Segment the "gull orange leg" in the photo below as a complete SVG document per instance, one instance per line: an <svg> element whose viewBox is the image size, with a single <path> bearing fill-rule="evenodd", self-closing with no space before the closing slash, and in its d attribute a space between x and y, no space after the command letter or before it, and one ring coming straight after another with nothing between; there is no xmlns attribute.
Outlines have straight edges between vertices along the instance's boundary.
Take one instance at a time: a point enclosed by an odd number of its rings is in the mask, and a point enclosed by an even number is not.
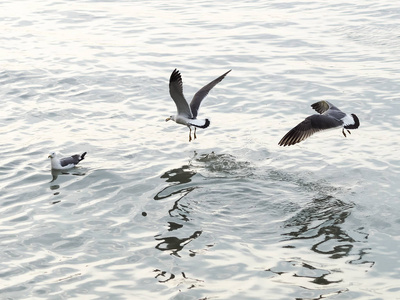
<svg viewBox="0 0 400 300"><path fill-rule="evenodd" d="M189 126L190 131L189 132L189 142L192 140L191 135L191 128Z"/></svg>
<svg viewBox="0 0 400 300"><path fill-rule="evenodd" d="M195 127L194 132L194 139L198 138L196 136L196 131L197 127Z"/></svg>

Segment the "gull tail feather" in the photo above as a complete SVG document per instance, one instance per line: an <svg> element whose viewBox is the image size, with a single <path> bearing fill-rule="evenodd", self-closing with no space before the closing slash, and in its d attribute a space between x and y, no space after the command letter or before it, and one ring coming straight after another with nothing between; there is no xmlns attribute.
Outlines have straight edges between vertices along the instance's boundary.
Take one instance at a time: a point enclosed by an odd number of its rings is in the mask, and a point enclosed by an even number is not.
<svg viewBox="0 0 400 300"><path fill-rule="evenodd" d="M195 119L197 120L192 120L188 123L191 127L192 126L204 129L208 127L209 127L210 123L210 120L208 119L203 120L199 120Z"/></svg>

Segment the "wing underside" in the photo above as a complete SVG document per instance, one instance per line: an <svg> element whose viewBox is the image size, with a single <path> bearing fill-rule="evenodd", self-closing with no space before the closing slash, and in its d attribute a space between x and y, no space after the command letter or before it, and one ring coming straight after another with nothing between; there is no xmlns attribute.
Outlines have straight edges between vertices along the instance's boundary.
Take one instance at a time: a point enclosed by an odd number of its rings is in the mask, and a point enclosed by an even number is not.
<svg viewBox="0 0 400 300"><path fill-rule="evenodd" d="M188 118L193 118L193 116L190 108L183 94L183 84L180 72L176 69L172 72L172 73L170 77L169 90L171 98L172 98L176 105L177 109L177 114L180 115L184 116Z"/></svg>
<svg viewBox="0 0 400 300"><path fill-rule="evenodd" d="M288 146L293 145L302 141L306 139L315 133L320 131L334 128L342 126L342 122L330 117L323 115L319 115L315 114L306 118L306 119L293 128L282 138L278 144L281 146Z"/></svg>
<svg viewBox="0 0 400 300"><path fill-rule="evenodd" d="M194 118L196 118L197 117L199 108L203 99L207 96L211 89L225 78L225 76L232 70L229 70L229 71L220 76L203 87L195 94L190 104L190 107Z"/></svg>

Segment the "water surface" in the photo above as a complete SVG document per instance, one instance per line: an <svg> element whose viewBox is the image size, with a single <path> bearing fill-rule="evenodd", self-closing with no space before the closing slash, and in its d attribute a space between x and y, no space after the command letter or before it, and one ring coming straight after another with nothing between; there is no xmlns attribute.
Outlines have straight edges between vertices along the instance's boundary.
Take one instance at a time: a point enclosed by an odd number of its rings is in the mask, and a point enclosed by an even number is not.
<svg viewBox="0 0 400 300"><path fill-rule="evenodd" d="M1 36L0 41L0 95L3 105L0 111L1 157L0 252L1 258L0 285L1 298L15 299L399 299L400 207L400 162L398 154L400 130L399 80L400 30L398 23L400 6L390 1L340 2L224 1L133 1L47 1L14 1L0 3ZM346 138L337 130L319 134L298 145L282 148L277 143L287 131L313 112L310 104L327 99L346 112L358 114L362 126ZM176 67L181 71L188 100L202 86L230 69L231 73L213 89L201 106L200 115L211 118L211 127L198 131L198 138L189 144L187 128L164 120L176 111L168 92L169 75ZM87 151L86 159L74 170L51 172L47 155L52 149L66 155Z"/></svg>

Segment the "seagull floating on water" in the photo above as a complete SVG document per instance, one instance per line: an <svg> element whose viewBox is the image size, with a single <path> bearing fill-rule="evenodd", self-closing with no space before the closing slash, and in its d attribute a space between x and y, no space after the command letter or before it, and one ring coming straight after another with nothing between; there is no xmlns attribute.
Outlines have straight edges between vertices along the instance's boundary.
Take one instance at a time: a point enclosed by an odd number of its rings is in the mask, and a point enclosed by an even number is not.
<svg viewBox="0 0 400 300"><path fill-rule="evenodd" d="M185 98L183 94L183 85L181 75L179 71L176 69L171 73L169 87L170 94L176 105L177 109L177 114L166 119L166 121L172 120L179 124L186 125L190 129L189 136L189 143L192 139L191 135L192 127L194 127L194 139L196 139L196 128L207 128L210 124L210 119L205 119L201 120L197 119L198 111L202 101L213 87L224 79L224 77L232 70L230 70L201 88L194 96L192 100L189 105Z"/></svg>
<svg viewBox="0 0 400 300"><path fill-rule="evenodd" d="M87 152L85 152L81 154L77 154L59 159L56 154L55 152L51 152L48 157L49 158L51 159L51 165L52 169L61 170L69 169L75 167L80 161L84 159Z"/></svg>
<svg viewBox="0 0 400 300"><path fill-rule="evenodd" d="M346 138L345 128L350 135L349 129L357 129L360 124L358 117L354 114L346 114L332 104L327 101L320 101L310 106L320 114L315 114L308 117L291 130L282 138L278 144L281 146L288 146L293 145L302 141L319 131L337 128L342 128L342 133Z"/></svg>

